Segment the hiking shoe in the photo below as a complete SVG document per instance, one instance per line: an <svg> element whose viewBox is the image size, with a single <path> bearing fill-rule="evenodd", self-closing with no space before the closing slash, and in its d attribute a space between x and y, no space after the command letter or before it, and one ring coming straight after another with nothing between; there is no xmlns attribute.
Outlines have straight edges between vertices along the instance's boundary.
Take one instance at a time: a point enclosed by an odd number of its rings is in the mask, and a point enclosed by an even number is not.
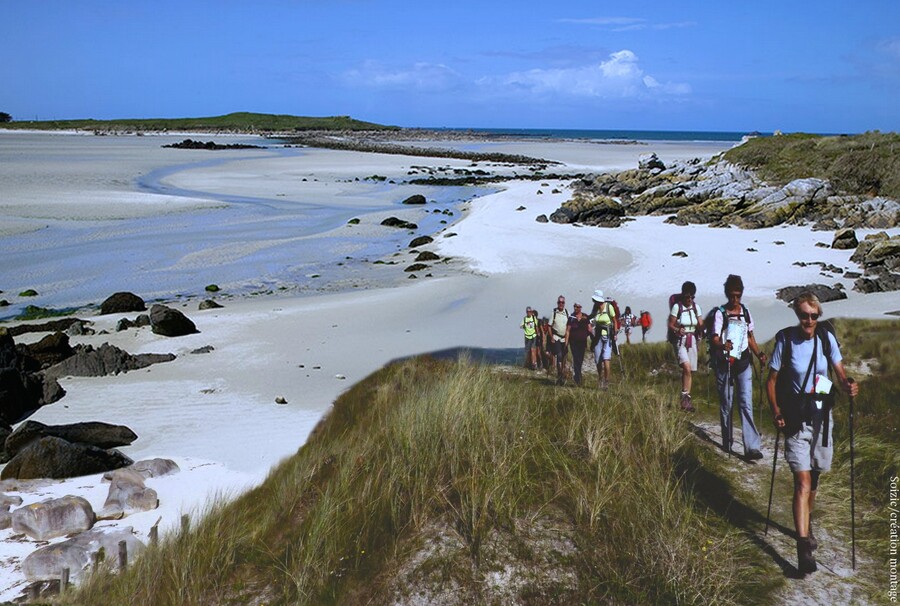
<svg viewBox="0 0 900 606"><path fill-rule="evenodd" d="M812 550L809 538L800 538L797 542L798 564L798 569L801 574L807 574L817 571L817 564L815 558L812 553Z"/></svg>
<svg viewBox="0 0 900 606"><path fill-rule="evenodd" d="M681 407L683 411L690 412L695 412L695 408L693 407L690 394L682 393L681 400Z"/></svg>
<svg viewBox="0 0 900 606"><path fill-rule="evenodd" d="M747 454L747 458L751 460L759 460L764 458L763 454L759 450L751 449Z"/></svg>
<svg viewBox="0 0 900 606"><path fill-rule="evenodd" d="M809 543L811 551L818 549L818 542L814 536L813 531L811 524L809 526L808 536L807 539Z"/></svg>

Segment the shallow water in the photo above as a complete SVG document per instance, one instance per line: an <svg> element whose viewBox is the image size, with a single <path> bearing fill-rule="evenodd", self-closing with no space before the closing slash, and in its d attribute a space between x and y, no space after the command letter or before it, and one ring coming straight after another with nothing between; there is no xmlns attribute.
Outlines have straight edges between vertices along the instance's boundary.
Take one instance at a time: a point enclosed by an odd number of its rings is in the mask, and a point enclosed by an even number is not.
<svg viewBox="0 0 900 606"><path fill-rule="evenodd" d="M216 283L230 295L272 290L299 292L346 288L371 277L371 262L404 248L412 237L410 231L365 226L367 213L401 212L420 225L414 235L433 233L457 217L459 202L486 193L486 189L459 187L420 187L367 180L342 185L341 194L323 195L321 186L307 193L296 185L289 196L275 193L270 183L284 176L275 173L255 191L246 181L230 186L227 175L248 170L300 170L309 151L276 147L265 150L168 150L160 147L184 137L106 137L35 134L0 135L0 218L7 227L23 225L22 232L0 236L0 289L12 305L0 309L0 318L16 316L26 304L57 309L98 303L115 291L130 290L148 300L203 294L205 285ZM207 189L182 187L178 183L200 173L212 175ZM399 203L413 193L420 193L435 204L413 208ZM344 227L352 217L364 217L362 228ZM406 278L399 271L381 273L386 281ZM35 289L40 296L25 299L15 295L26 289ZM434 209L453 209L454 217L433 213Z"/></svg>

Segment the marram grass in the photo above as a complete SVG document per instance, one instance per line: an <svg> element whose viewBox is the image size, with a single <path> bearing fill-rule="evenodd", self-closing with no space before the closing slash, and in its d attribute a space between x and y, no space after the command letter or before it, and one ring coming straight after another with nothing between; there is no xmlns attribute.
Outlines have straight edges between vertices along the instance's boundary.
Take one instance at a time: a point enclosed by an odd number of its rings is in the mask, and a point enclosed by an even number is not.
<svg viewBox="0 0 900 606"><path fill-rule="evenodd" d="M190 532L167 537L120 576L98 573L77 592L64 597L64 603L134 605L391 603L405 595L449 595L457 600L441 602L697 604L758 603L763 588L750 562L754 556L745 539L698 503L696 490L681 470L697 463L697 447L667 399L649 387L601 392L584 389L557 389L541 381L512 377L469 362L443 363L420 359L390 366L350 389L296 455L276 468L262 485L230 503L216 501ZM523 540L546 526L562 538L531 544ZM553 579L527 574L550 561ZM438 554L434 544L455 546ZM412 579L399 588L396 578ZM504 574L514 563L516 575Z"/></svg>

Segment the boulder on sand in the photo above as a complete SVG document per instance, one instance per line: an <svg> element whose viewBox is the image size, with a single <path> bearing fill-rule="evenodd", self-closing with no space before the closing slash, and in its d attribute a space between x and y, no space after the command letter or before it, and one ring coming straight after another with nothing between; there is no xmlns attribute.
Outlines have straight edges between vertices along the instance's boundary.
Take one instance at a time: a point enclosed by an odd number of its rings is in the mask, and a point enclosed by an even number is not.
<svg viewBox="0 0 900 606"><path fill-rule="evenodd" d="M159 505L159 500L156 491L145 486L143 475L137 471L130 468L124 468L111 472L110 485L107 498L99 517L106 519L134 513L156 509Z"/></svg>
<svg viewBox="0 0 900 606"><path fill-rule="evenodd" d="M48 500L19 508L12 512L12 527L14 532L23 533L35 540L42 541L70 534L82 532L91 529L96 521L96 517L90 504L86 499L76 496L66 496L60 498Z"/></svg>
<svg viewBox="0 0 900 606"><path fill-rule="evenodd" d="M116 530L97 528L82 533L68 540L41 548L33 552L22 561L22 571L30 582L58 580L62 569L67 567L70 571L70 582L78 584L89 571L94 555L102 549L107 556L106 560L114 571L118 569L118 558L111 555L118 553L118 546L121 541L125 541L130 560L145 549L145 545L135 537L131 526Z"/></svg>
<svg viewBox="0 0 900 606"><path fill-rule="evenodd" d="M57 437L72 443L84 443L103 449L131 445L138 437L129 427L99 422L86 422L62 425L48 425L35 421L29 421L23 423L8 436L5 443L6 452L12 457L33 441L45 436Z"/></svg>
<svg viewBox="0 0 900 606"><path fill-rule="evenodd" d="M46 478L59 479L95 474L131 465L133 461L122 453L114 449L106 450L85 444L75 444L54 436L46 436L30 442L8 462L0 474L0 480L13 478L20 479Z"/></svg>
<svg viewBox="0 0 900 606"><path fill-rule="evenodd" d="M154 304L149 312L152 331L156 334L172 337L182 336L199 332L193 322L185 316L179 311L160 304Z"/></svg>
<svg viewBox="0 0 900 606"><path fill-rule="evenodd" d="M144 354L132 355L125 351L108 343L104 343L96 349L90 345L78 345L75 349L75 354L44 371L44 376L48 378L57 378L67 376L107 376L144 368L153 364L171 361L177 357L173 354Z"/></svg>
<svg viewBox="0 0 900 606"><path fill-rule="evenodd" d="M847 298L846 293L841 289L821 284L813 284L804 286L790 286L779 289L776 294L777 298L790 304L799 296L805 292L811 292L823 303Z"/></svg>
<svg viewBox="0 0 900 606"><path fill-rule="evenodd" d="M118 292L105 299L101 305L100 314L102 315L118 313L126 313L146 310L145 302L138 296L129 292Z"/></svg>

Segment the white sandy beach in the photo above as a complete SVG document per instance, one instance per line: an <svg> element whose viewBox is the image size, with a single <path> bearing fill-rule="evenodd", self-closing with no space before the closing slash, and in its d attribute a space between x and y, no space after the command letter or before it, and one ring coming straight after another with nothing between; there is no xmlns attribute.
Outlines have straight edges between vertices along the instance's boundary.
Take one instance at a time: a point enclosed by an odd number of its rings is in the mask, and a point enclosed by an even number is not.
<svg viewBox="0 0 900 606"><path fill-rule="evenodd" d="M42 250L36 238L16 250L18 267L0 272L1 298L28 287L47 292L47 306L80 305L128 289L148 299L174 293L194 294L174 304L196 323L200 333L172 339L152 334L148 328L113 331L119 316L87 317L110 334L71 338L73 343L114 344L132 353L176 353L176 361L113 377L64 379L66 398L37 412L32 419L49 424L98 420L130 426L140 438L122 451L135 460L159 456L175 459L183 472L147 482L160 493L161 509L100 525L132 526L141 540L161 515L163 531L176 527L180 513L200 510L211 495L239 491L262 481L271 467L297 450L340 392L393 359L454 347L505 349L521 347L519 323L526 304L548 313L558 293L586 305L597 286L634 310L649 309L656 321L650 336L663 339L667 297L687 278L698 284L698 300L703 309L721 303L722 284L728 272L741 274L747 287L745 302L754 314L759 339L765 340L794 319L790 310L773 296L777 288L795 284L844 282L850 298L825 305L828 316L877 317L900 308L899 294L860 295L850 291L851 281L821 275L818 266L797 267L795 261L820 261L850 270L849 252L814 246L818 242L830 243L833 234L796 227L748 230L666 226L661 217L644 217L616 229L537 223L535 216L552 213L571 194L563 181L503 183L500 191L465 203L439 235L425 248L455 259L445 266L435 266L434 277L411 280L399 269L412 260L405 247L411 236L376 224L389 213L419 221L440 204L422 209L400 208L407 191L355 179L375 174L402 180L412 166L469 166L462 161L315 150L288 156L266 152L248 159L246 151L211 157L202 152L160 149L158 139L109 137L98 151L95 138L30 135L13 144L0 133L0 151L22 145L38 154L50 136L59 137L61 152L52 165L37 163L52 179L27 178L0 161L0 250L29 231L56 225L66 235L75 223L86 248L93 237L104 245L82 259L92 262L105 255L118 262L85 267L85 276L72 276L73 265L52 257L68 250L55 241ZM731 144L663 143L636 146L589 143L505 142L489 150L546 157L580 170L607 170L636 167L638 155L655 150L663 160L713 155ZM259 281L273 288L314 267L342 289L322 294L291 286L287 294L223 299L224 309L196 311L205 283L244 284L249 280L231 267L260 272ZM25 586L17 564L36 544L0 530L0 601L15 598ZM38 490L5 490L29 503L54 495L82 494L99 510L107 493L96 476L47 485ZM155 219L171 210L184 220L139 235L153 243L153 253L130 248L127 261L115 246L128 242L129 233L110 235L129 219ZM389 240L380 250L398 250L404 263L389 267L362 263L348 270L328 263L353 257L376 239ZM197 162L162 179L173 193L139 191L134 180L150 171ZM255 206L221 200L228 196L269 200L269 210L257 213ZM165 279L178 274L195 288L165 286ZM305 217L324 217L316 230L303 233ZM296 236L278 231L285 220L296 221ZM344 226L352 215L364 218L359 228ZM40 270L29 270L29 253L39 260ZM214 347L210 354L189 353L206 344ZM330 207L328 215L313 212L316 205ZM16 340L36 340L44 335L30 334Z"/></svg>

